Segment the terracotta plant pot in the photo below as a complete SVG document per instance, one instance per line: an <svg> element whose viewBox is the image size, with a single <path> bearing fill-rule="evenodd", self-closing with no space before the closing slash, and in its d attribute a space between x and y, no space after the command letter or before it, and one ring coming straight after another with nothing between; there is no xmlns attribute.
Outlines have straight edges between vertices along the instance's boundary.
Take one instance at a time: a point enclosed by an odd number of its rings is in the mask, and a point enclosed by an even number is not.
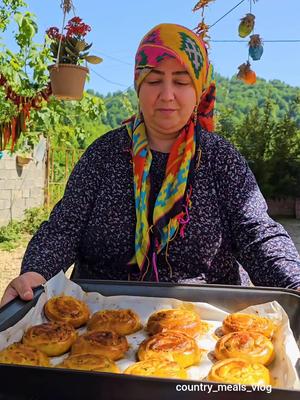
<svg viewBox="0 0 300 400"><path fill-rule="evenodd" d="M58 66L52 65L49 67L52 93L56 98L63 100L79 100L82 98L86 76L88 72L88 68L71 64L58 64Z"/></svg>
<svg viewBox="0 0 300 400"><path fill-rule="evenodd" d="M18 155L16 157L16 164L19 166L23 167L23 166L28 164L32 159L31 157L25 157Z"/></svg>

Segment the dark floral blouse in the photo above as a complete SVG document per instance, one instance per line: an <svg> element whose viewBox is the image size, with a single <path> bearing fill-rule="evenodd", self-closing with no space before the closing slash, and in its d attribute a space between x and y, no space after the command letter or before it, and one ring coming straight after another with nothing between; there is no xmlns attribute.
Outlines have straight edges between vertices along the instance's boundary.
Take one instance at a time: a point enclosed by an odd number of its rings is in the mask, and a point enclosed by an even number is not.
<svg viewBox="0 0 300 400"><path fill-rule="evenodd" d="M284 228L268 216L267 207L253 175L242 156L226 141L220 136L202 131L199 138L202 154L200 167L193 175L190 219L183 238L178 234L170 244L167 264L165 250L160 253L157 260L160 281L220 284L241 284L240 265L246 270L255 285L300 288L300 259L293 243ZM43 223L30 242L23 260L21 272L36 271L48 279L62 269L67 270L75 261L77 277L116 280L128 280L129 273L127 264L134 254L135 220L135 207L130 142L126 129L122 127L106 134L95 141L87 150L75 167L71 175L63 198L54 208L48 221ZM150 172L154 198L158 193L164 177L168 154L153 151L153 160ZM135 280L139 278L138 268L131 267L130 279Z"/></svg>

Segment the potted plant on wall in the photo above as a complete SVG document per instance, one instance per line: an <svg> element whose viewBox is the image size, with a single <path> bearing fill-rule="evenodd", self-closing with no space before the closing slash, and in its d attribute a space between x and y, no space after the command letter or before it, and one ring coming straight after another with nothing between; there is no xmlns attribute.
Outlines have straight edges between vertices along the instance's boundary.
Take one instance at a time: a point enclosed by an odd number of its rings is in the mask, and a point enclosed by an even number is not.
<svg viewBox="0 0 300 400"><path fill-rule="evenodd" d="M64 28L64 33L59 33L58 27L51 27L45 32L51 41L50 48L53 58L57 62L49 67L52 94L59 99L70 100L79 100L82 98L86 76L88 72L88 68L81 65L84 61L94 64L102 62L101 58L93 55L89 55L89 50L93 44L88 44L85 40L86 35L91 30L90 26L84 23L80 17L72 17Z"/></svg>
<svg viewBox="0 0 300 400"><path fill-rule="evenodd" d="M28 143L27 139L23 140L25 141L19 141L23 143L18 143L16 150L16 162L17 166L22 167L28 164L29 164L29 162L33 160L33 150L31 146Z"/></svg>

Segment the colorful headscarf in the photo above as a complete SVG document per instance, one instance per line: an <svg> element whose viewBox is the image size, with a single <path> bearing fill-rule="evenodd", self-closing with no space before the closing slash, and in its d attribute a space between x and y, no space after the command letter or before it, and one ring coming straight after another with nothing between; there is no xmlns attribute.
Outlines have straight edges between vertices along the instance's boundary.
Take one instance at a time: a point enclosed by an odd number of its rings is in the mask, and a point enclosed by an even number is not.
<svg viewBox="0 0 300 400"><path fill-rule="evenodd" d="M149 227L149 201L151 186L149 173L152 160L152 154L149 148L145 125L141 114L134 117L125 124L132 141L133 165L136 215L135 254L130 264L137 263L141 271L142 280L145 276L149 279L159 280L156 258L163 248L167 246L166 257L168 250L168 244L174 237L178 231L183 237L185 227L189 220L190 197L192 188L188 183L188 179L191 167L195 160L196 144L196 128L199 123L203 128L209 131L213 130L213 110L215 95L215 87L205 45L199 37L187 28L174 24L160 24L152 29L142 40L137 51L135 62L135 86L137 94L144 79L151 70L159 65L161 61L168 57L176 58L187 70L193 82L195 88L198 108L197 120L192 116L174 143L169 156L164 180L154 206L153 215L153 225Z"/></svg>

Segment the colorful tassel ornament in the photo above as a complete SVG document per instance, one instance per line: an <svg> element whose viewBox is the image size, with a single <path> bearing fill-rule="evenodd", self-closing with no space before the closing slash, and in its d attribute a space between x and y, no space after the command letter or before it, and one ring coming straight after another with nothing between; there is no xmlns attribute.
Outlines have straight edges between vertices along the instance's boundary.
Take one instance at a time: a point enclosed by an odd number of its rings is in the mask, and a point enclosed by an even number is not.
<svg viewBox="0 0 300 400"><path fill-rule="evenodd" d="M251 66L248 60L247 62L243 64L238 67L239 71L237 75L237 78L247 84L251 85L256 83L256 73L250 68Z"/></svg>
<svg viewBox="0 0 300 400"><path fill-rule="evenodd" d="M249 54L252 59L256 61L256 60L260 60L261 57L263 53L263 49L262 40L258 34L255 34L250 36L249 47Z"/></svg>
<svg viewBox="0 0 300 400"><path fill-rule="evenodd" d="M252 31L254 27L255 21L255 17L253 14L249 13L244 17L242 18L238 28L239 36L243 38L249 35Z"/></svg>

